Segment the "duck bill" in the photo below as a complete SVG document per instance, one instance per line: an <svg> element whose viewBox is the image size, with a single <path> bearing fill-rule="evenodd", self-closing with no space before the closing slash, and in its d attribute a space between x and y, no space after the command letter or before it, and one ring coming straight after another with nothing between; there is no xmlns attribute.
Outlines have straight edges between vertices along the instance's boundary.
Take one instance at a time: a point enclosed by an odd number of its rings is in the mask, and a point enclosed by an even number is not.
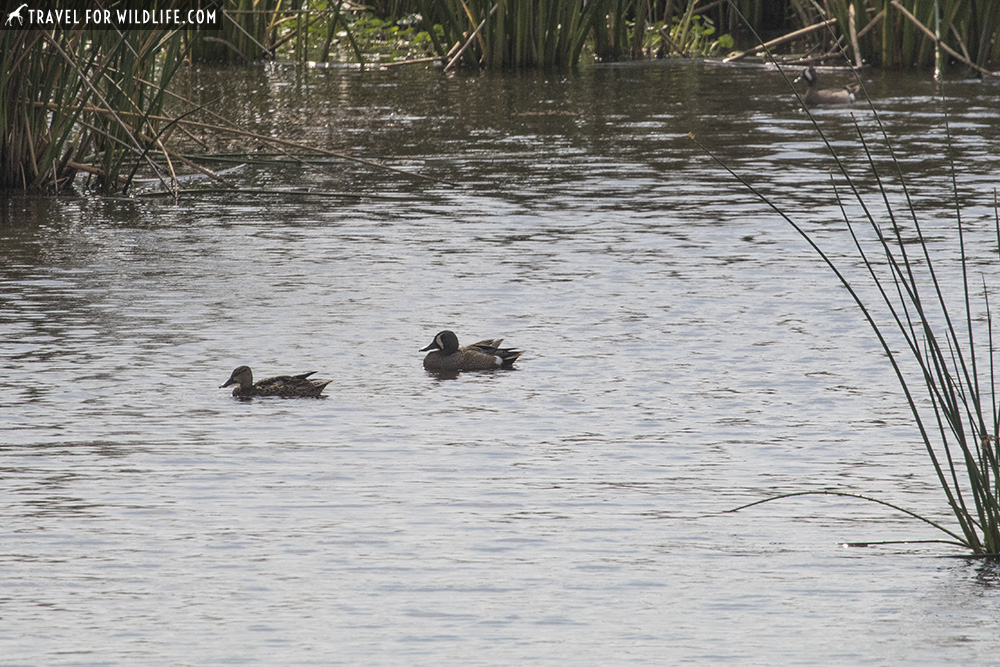
<svg viewBox="0 0 1000 667"><path fill-rule="evenodd" d="M228 380L222 385L218 388L224 388L236 383L236 381L232 378Z"/></svg>
<svg viewBox="0 0 1000 667"><path fill-rule="evenodd" d="M440 348L436 342L432 342L432 343L424 348L422 348L418 351L424 352L425 351L435 350L439 350Z"/></svg>

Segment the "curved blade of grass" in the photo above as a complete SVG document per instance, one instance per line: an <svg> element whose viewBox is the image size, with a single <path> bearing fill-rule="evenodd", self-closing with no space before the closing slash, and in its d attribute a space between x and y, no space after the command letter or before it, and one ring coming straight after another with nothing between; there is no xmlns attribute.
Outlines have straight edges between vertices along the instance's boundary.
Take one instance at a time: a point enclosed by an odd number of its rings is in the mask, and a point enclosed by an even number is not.
<svg viewBox="0 0 1000 667"><path fill-rule="evenodd" d="M811 495L821 495L838 496L859 499L891 508L923 522L954 538L955 542L951 543L970 549L970 544L962 537L936 522L921 515L892 503L876 498L855 493L825 490L812 490L787 493L772 497L759 500L727 510L725 512L735 512L752 507L779 500L787 499L793 497Z"/></svg>

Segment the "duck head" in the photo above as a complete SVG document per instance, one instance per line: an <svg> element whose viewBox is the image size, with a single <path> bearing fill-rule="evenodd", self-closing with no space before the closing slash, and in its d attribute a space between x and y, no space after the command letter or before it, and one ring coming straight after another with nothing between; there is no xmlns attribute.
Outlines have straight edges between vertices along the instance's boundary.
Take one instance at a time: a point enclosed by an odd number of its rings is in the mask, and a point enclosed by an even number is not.
<svg viewBox="0 0 1000 667"><path fill-rule="evenodd" d="M247 366L243 365L235 368L230 377L220 388L224 388L237 383L243 388L245 389L253 385L252 370Z"/></svg>
<svg viewBox="0 0 1000 667"><path fill-rule="evenodd" d="M448 355L452 354L458 351L459 347L458 339L456 334L448 329L437 334L431 344L419 351L440 350L443 354Z"/></svg>
<svg viewBox="0 0 1000 667"><path fill-rule="evenodd" d="M801 74L793 83L797 83L804 80L809 84L812 85L816 82L817 78L817 74L813 66L811 66L804 69Z"/></svg>

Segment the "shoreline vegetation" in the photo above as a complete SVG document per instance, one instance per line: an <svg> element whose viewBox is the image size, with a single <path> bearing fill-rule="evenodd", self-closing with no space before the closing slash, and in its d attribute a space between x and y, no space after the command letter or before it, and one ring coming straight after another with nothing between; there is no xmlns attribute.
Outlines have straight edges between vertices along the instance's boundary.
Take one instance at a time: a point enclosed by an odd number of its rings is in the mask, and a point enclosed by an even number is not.
<svg viewBox="0 0 1000 667"><path fill-rule="evenodd" d="M220 31L73 29L0 31L0 58L10 65L0 73L0 190L58 193L73 185L78 174L86 174L86 188L96 192L129 194L139 168L177 196L180 164L225 185L225 179L170 148L169 138L211 132L241 134L211 109L180 99L168 89L177 69L194 62L230 66L271 59L370 68L421 64L449 71L571 68L586 60L601 62L661 58L709 58L725 63L759 61L766 55L788 66L818 65L853 68L869 65L894 68L934 66L936 75L953 62L984 77L1000 64L1000 4L991 0L431 0L372 0L368 5L349 0L322 0L293 10L279 0L226 0ZM247 140L262 141L278 153L354 159L312 147L246 135ZM162 115L167 102L184 110L174 119Z"/></svg>

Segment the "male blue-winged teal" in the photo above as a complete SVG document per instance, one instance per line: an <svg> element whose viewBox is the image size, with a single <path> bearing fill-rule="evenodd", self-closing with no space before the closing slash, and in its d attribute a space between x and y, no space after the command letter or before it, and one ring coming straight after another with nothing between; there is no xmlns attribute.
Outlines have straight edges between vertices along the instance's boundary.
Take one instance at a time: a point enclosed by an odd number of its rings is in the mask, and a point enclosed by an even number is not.
<svg viewBox="0 0 1000 667"><path fill-rule="evenodd" d="M220 388L236 384L232 392L234 397L272 396L289 398L296 397L319 397L324 389L331 381L320 381L306 379L316 371L290 376L279 376L267 378L254 383L251 369L244 365L236 368L232 373L230 377Z"/></svg>
<svg viewBox="0 0 1000 667"><path fill-rule="evenodd" d="M805 104L810 107L822 105L845 105L852 104L855 100L857 87L853 85L837 89L818 89L818 77L815 69L810 66L804 70L794 83L804 80L809 84L806 94L802 97Z"/></svg>
<svg viewBox="0 0 1000 667"><path fill-rule="evenodd" d="M457 335L448 329L437 334L431 344L419 351L430 351L423 360L424 369L435 371L489 370L499 368L510 368L523 351L510 348L500 348L503 339L487 339L460 348Z"/></svg>

